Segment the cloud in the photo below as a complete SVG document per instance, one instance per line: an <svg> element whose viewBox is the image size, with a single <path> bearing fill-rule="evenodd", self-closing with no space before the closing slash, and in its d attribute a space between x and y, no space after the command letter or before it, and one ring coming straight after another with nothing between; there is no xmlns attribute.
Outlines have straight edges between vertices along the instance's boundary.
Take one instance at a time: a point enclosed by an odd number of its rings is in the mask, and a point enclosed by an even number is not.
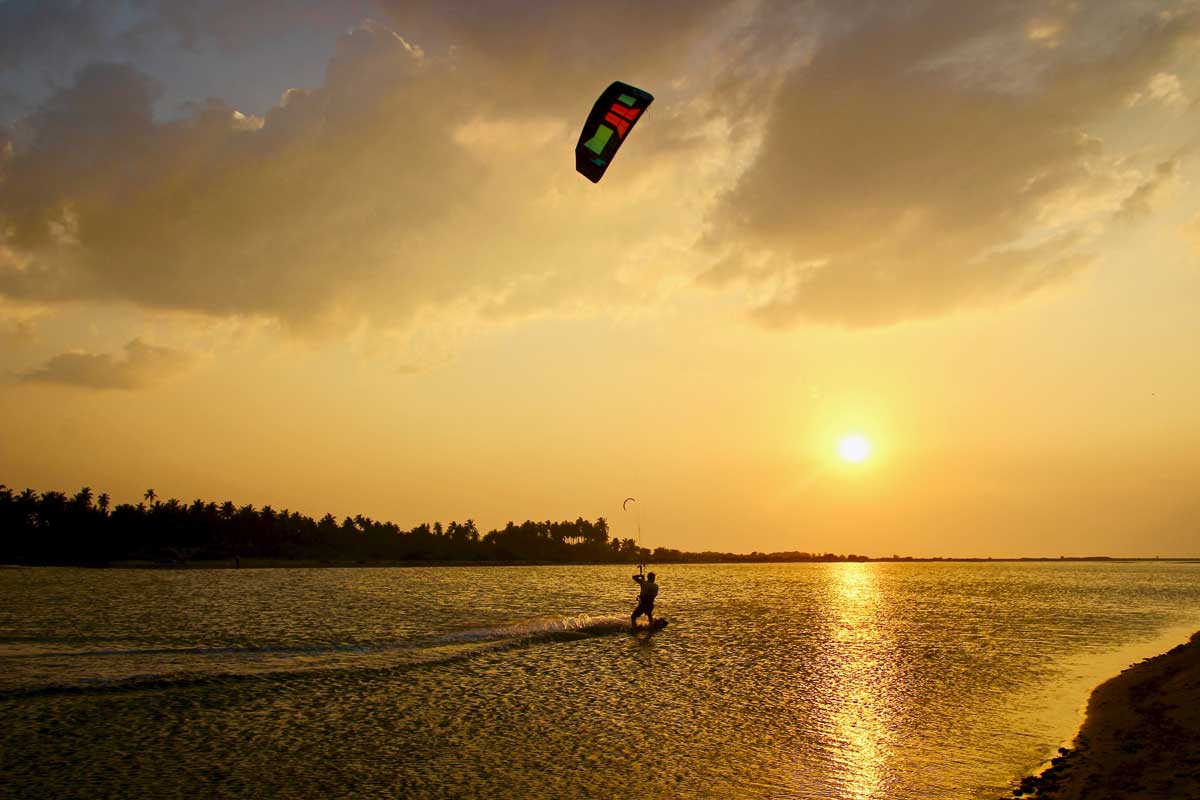
<svg viewBox="0 0 1200 800"><path fill-rule="evenodd" d="M275 73L279 68L312 70L312 53L326 53L322 45L366 15L379 11L375 0L342 0L334 4L320 0L257 0L251 3L221 0L0 0L0 124L10 124L26 115L52 91L70 83L75 72L94 62L135 62L168 83L169 88L157 105L158 111L173 110L190 97L228 92L259 111L283 76ZM222 91L231 79L239 82Z"/></svg>
<svg viewBox="0 0 1200 800"><path fill-rule="evenodd" d="M0 297L0 354L9 349L28 345L34 341L37 330L36 323L46 312L45 308L20 304L15 304Z"/></svg>
<svg viewBox="0 0 1200 800"><path fill-rule="evenodd" d="M1088 243L1114 211L1129 217L1145 212L1175 176L1177 162L1167 161L1131 195L1118 161L1088 129L1125 108L1124 98L1164 71L1181 48L1194 46L1200 28L1195 10L1171 15L1139 12L1054 25L1055 48L1044 47L1050 29L1037 20L1038 3L991 5L985 11L951 2L927 2L866 18L839 37L826 37L810 62L795 70L778 90L758 157L712 214L706 246L719 255L699 282L710 287L746 286L758 297L756 318L769 325L783 328L807 319L852 326L880 325L1024 297L1074 276L1094 258Z"/></svg>
<svg viewBox="0 0 1200 800"><path fill-rule="evenodd" d="M1089 129L1112 112L1130 113L1122 101L1170 70L1172 53L1196 34L1194 14L1138 15L1140 4L1087 19L1069 3L1018 3L968 9L951 2L921 2L902 14L890 5L787 4L725 0L639 4L597 17L591 4L525 0L495 5L381 2L381 21L361 23L339 39L320 86L290 89L262 117L240 112L216 98L192 104L180 119L154 115L163 87L132 63L98 62L83 67L0 139L12 145L0 168L0 297L39 306L96 301L277 321L306 337L376 328L404 329L447 316L492 320L558 313L586 314L624 304L654 302L693 283L750 294L758 320L780 328L807 318L846 325L882 324L1027 296L1083 270L1092 258L1091 240L1128 200L1136 208L1137 180ZM600 89L614 76L655 89L657 101L602 185L594 187L573 174L571 156L580 122ZM213 0L203 13L156 3L137 3L147 25L170 39L239 45L236 4ZM245 31L300 24L282 4L268 3L246 19Z"/></svg>
<svg viewBox="0 0 1200 800"><path fill-rule="evenodd" d="M1026 36L1032 42L1048 48L1055 48L1060 44L1065 25L1062 20L1052 17L1035 17L1026 24Z"/></svg>
<svg viewBox="0 0 1200 800"><path fill-rule="evenodd" d="M1183 107L1189 102L1183 91L1183 84L1177 75L1166 72L1159 72L1151 77L1144 89L1134 92L1126 98L1126 105L1131 107L1145 101L1156 102L1168 107Z"/></svg>
<svg viewBox="0 0 1200 800"><path fill-rule="evenodd" d="M152 110L160 88L131 64L90 64L23 122L26 135L4 167L0 212L0 294L35 302L126 301L145 307L276 318L298 331L348 330L368 318L382 325L408 325L423 308L507 308L523 316L559 306L610 302L637 292L614 274L647 243L680 238L697 225L710 175L729 168L717 159L697 169L694 156L719 128L686 139L667 135L673 115L685 113L687 98L662 97L653 111L666 127L643 132L601 191L577 178L570 164L578 124L605 80L545 63L507 65L489 61L491 38L470 58L460 52L435 54L380 23L365 23L341 37L321 87L290 90L261 120L238 113L218 100L196 105L185 119L157 121ZM648 33L596 54L595 65L623 53L633 65ZM576 7L572 21L582 24L585 15Z"/></svg>
<svg viewBox="0 0 1200 800"><path fill-rule="evenodd" d="M123 355L116 356L84 352L65 353L55 356L42 365L21 375L20 381L34 383L54 383L100 389L134 390L153 386L189 368L195 359L189 354L169 348L147 344L138 337L125 344Z"/></svg>
<svg viewBox="0 0 1200 800"><path fill-rule="evenodd" d="M1152 175L1145 181L1139 184L1135 190L1124 199L1115 215L1116 220L1124 222L1136 221L1150 216L1155 208L1175 187L1179 181L1180 163L1177 157L1157 164Z"/></svg>

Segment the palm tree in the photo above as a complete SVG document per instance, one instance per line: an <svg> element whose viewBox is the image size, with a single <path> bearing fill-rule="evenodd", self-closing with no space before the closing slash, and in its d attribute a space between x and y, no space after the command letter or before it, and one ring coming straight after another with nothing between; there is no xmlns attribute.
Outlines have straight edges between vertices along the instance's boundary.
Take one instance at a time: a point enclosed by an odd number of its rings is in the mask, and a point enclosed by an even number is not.
<svg viewBox="0 0 1200 800"><path fill-rule="evenodd" d="M145 500L152 506L158 496L153 488L148 488L144 494Z"/></svg>
<svg viewBox="0 0 1200 800"><path fill-rule="evenodd" d="M101 493L97 499L97 504L102 514L107 514L111 498L107 493Z"/></svg>
<svg viewBox="0 0 1200 800"><path fill-rule="evenodd" d="M93 493L89 486L83 486L73 499L82 509L90 509L93 498Z"/></svg>
<svg viewBox="0 0 1200 800"><path fill-rule="evenodd" d="M67 505L68 499L64 492L54 491L49 491L42 494L38 508L39 523L43 528L51 525L53 520L60 518Z"/></svg>

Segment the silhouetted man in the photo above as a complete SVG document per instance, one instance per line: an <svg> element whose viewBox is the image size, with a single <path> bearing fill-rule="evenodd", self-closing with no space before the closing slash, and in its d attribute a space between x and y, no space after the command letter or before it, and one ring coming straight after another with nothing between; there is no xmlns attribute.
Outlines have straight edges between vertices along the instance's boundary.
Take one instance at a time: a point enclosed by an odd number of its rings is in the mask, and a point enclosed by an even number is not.
<svg viewBox="0 0 1200 800"><path fill-rule="evenodd" d="M645 575L640 574L632 575L633 580L640 585L639 602L631 616L631 625L635 631L638 627L637 618L643 614L647 616L649 625L653 626L654 622L653 611L655 601L659 588L655 580L655 573L651 572Z"/></svg>

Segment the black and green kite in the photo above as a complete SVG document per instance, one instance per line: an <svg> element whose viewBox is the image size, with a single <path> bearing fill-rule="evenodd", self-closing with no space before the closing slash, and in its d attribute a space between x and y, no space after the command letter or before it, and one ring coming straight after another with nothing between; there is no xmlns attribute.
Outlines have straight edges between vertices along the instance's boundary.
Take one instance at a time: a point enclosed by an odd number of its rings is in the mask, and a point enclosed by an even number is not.
<svg viewBox="0 0 1200 800"><path fill-rule="evenodd" d="M601 94L585 122L576 149L576 170L594 183L599 182L628 134L654 98L647 92L619 81L613 83Z"/></svg>

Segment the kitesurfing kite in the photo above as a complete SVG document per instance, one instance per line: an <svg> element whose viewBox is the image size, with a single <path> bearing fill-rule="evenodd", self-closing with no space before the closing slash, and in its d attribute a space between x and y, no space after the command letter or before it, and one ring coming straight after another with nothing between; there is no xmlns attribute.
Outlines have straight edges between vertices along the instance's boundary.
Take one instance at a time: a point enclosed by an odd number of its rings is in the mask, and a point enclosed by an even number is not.
<svg viewBox="0 0 1200 800"><path fill-rule="evenodd" d="M594 183L599 182L628 134L654 98L648 92L618 81L611 84L600 96L586 120L576 147L576 170Z"/></svg>
<svg viewBox="0 0 1200 800"><path fill-rule="evenodd" d="M623 502L623 510L627 510L627 504L632 501L636 501L636 499L632 497L627 497Z"/></svg>

